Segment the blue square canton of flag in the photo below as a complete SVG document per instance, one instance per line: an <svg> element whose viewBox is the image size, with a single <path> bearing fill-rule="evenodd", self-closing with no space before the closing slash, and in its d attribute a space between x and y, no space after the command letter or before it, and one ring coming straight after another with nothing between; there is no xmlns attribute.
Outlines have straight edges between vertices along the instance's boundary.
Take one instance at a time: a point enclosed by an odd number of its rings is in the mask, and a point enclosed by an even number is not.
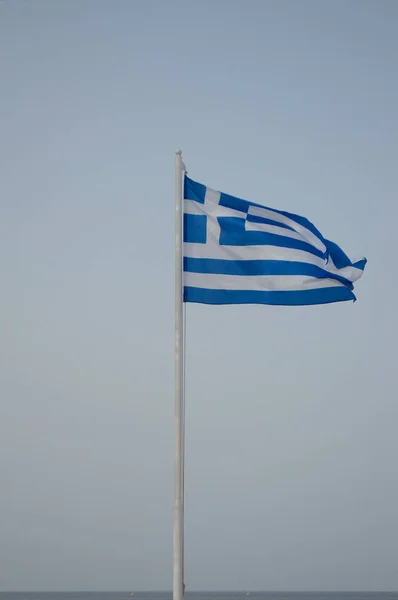
<svg viewBox="0 0 398 600"><path fill-rule="evenodd" d="M184 301L208 304L258 304L281 305L309 305L355 300L353 283L361 277L366 263L366 258L353 263L336 244L328 240L305 218L283 211L272 209L214 190L192 180L185 175L184 182L184 213L183 238L184 244L183 261Z"/></svg>

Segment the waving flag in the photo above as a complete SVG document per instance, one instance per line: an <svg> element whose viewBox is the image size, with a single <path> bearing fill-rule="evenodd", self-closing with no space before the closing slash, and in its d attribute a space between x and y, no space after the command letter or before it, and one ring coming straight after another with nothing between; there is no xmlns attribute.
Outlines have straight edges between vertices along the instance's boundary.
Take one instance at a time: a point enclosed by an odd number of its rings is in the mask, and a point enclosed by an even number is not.
<svg viewBox="0 0 398 600"><path fill-rule="evenodd" d="M208 304L258 304L281 305L309 305L354 300L353 283L361 277L366 263L366 258L353 263L336 244L324 238L312 223L305 218L283 211L272 209L214 190L192 180L185 175L184 184L184 248L183 265L184 301Z"/></svg>

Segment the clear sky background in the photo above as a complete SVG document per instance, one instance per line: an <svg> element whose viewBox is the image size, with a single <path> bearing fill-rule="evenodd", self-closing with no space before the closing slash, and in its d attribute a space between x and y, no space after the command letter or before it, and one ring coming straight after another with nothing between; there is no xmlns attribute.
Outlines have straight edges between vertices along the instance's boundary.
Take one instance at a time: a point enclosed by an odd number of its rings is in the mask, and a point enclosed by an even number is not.
<svg viewBox="0 0 398 600"><path fill-rule="evenodd" d="M190 176L217 189L274 207L305 215L355 258L365 255L370 262L356 288L358 303L302 308L188 306L186 572L188 589L338 589L398 590L397 361L397 266L398 3L392 0L3 0L0 4L0 289L0 590L172 589L174 246L174 151L181 146Z"/></svg>

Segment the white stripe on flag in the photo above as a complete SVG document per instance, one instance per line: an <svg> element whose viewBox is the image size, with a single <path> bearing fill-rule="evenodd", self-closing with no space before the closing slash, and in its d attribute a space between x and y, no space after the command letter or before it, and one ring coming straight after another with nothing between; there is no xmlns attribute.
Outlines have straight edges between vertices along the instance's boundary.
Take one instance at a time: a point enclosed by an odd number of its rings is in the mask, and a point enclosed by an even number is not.
<svg viewBox="0 0 398 600"><path fill-rule="evenodd" d="M184 199L184 213L188 214L201 215L209 215L209 206L190 200ZM246 216L240 211L239 211L218 205L216 212L217 214L208 218L225 217L238 217L243 218Z"/></svg>
<svg viewBox="0 0 398 600"><path fill-rule="evenodd" d="M266 290L271 291L280 290L284 291L289 290L305 290L344 286L343 284L335 280L329 279L318 279L306 276L288 276L284 275L278 276L241 276L231 275L209 274L184 272L184 286L210 289L239 290L245 291L250 290Z"/></svg>
<svg viewBox="0 0 398 600"><path fill-rule="evenodd" d="M302 234L287 228L279 227L275 225L264 223L253 222L246 220L245 223L245 227L246 231L258 231L270 233L277 235L295 239L303 241L309 243L308 241ZM320 249L318 243L317 249ZM312 246L313 245L311 241Z"/></svg>
<svg viewBox="0 0 398 600"><path fill-rule="evenodd" d="M206 244L194 243L184 243L184 256L191 258L225 259L234 260L272 260L295 261L309 263L325 268L325 260L310 253L305 251L296 249L276 246L228 246L219 244L208 240Z"/></svg>

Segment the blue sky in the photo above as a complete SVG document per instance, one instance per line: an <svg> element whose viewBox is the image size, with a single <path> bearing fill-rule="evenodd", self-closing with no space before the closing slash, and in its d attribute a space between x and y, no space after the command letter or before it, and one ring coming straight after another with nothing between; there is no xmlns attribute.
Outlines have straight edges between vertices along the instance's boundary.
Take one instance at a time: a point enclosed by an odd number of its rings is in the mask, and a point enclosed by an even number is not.
<svg viewBox="0 0 398 600"><path fill-rule="evenodd" d="M354 257L367 256L369 263L357 287L357 303L301 308L187 306L187 451L186 564L188 589L397 589L398 505L395 350L397 332L395 258L398 85L396 75L398 5L392 0L247 0L179 1L137 0L5 0L0 3L0 172L2 307L0 318L0 469L2 480L0 589L171 589L173 425L174 151L181 146L190 176L214 188L270 206L304 215Z"/></svg>

